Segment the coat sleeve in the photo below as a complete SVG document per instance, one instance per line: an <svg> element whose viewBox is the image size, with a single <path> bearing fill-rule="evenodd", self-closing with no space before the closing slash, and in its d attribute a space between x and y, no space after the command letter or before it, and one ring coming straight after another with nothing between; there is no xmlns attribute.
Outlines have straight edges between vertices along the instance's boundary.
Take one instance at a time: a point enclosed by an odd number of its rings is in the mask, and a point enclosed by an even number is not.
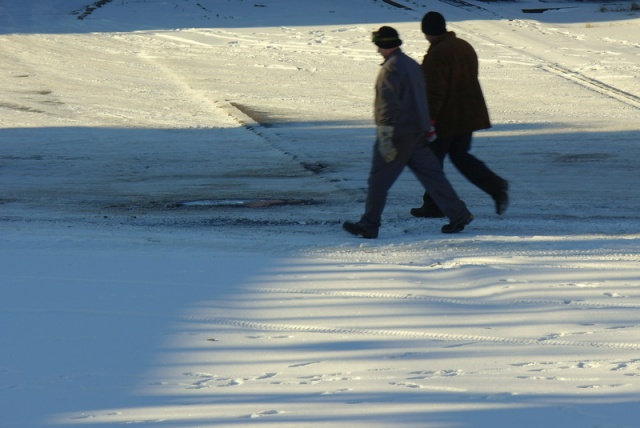
<svg viewBox="0 0 640 428"><path fill-rule="evenodd" d="M447 60L436 55L432 54L424 57L421 67L425 82L428 103L431 119L437 122L444 106L450 83L449 77L451 74L450 69L450 65Z"/></svg>
<svg viewBox="0 0 640 428"><path fill-rule="evenodd" d="M396 126L398 112L400 109L400 97L401 85L399 73L392 67L388 67L383 70L376 84L376 125Z"/></svg>

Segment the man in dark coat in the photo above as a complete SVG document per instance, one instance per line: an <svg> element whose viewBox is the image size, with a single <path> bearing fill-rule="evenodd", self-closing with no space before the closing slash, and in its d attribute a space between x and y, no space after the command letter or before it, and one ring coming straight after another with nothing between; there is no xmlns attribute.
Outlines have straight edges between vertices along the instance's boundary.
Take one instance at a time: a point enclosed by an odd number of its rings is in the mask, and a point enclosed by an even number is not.
<svg viewBox="0 0 640 428"><path fill-rule="evenodd" d="M385 25L373 33L373 41L378 47L378 52L385 58L375 84L374 116L377 136L373 151L372 163L368 181L368 190L364 213L358 222L344 222L343 227L348 233L365 238L377 238L383 212L389 190L406 166L410 168L425 188L437 207L449 218L450 222L442 227L442 233L458 233L474 219L464 203L460 200L444 174L439 160L427 146L427 135L431 128L423 76L419 65L399 48L402 43L396 30Z"/></svg>
<svg viewBox="0 0 640 428"><path fill-rule="evenodd" d="M508 182L497 175L481 161L469 153L473 132L491 127L488 111L478 78L478 59L475 51L469 43L457 37L455 33L447 30L444 17L439 12L428 12L422 19L422 30L430 44L421 66L426 81L427 95L431 116L438 138L430 146L442 164L447 153L455 167L471 182L493 198L497 214L503 214L508 205ZM425 193L423 207L411 209L411 214L417 217L443 217L443 213L437 206L429 195Z"/></svg>

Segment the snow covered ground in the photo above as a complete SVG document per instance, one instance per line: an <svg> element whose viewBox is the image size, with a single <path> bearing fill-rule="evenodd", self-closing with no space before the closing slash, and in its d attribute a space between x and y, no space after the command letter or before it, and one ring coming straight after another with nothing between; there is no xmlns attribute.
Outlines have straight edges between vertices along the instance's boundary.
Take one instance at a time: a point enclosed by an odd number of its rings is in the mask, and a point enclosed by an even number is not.
<svg viewBox="0 0 640 428"><path fill-rule="evenodd" d="M115 0L93 9L90 0L0 0L0 427L78 426L99 427L133 423L143 426L432 427L639 428L640 360L640 20L636 2L610 3L534 1L455 3L397 0L410 10L374 0ZM427 10L441 11L454 31L474 45L481 60L481 80L495 127L476 134L473 152L510 181L512 203L505 216L495 216L490 198L464 180L450 164L447 175L477 218L461 235L439 234L443 220L412 219L408 209L420 205L422 190L408 171L392 188L379 240L359 240L341 231L340 222L361 215L374 131L371 122L373 84L380 59L370 41L371 31L386 23L399 29L407 53L420 61L428 46L418 27ZM548 9L541 13L525 13L522 9Z"/></svg>

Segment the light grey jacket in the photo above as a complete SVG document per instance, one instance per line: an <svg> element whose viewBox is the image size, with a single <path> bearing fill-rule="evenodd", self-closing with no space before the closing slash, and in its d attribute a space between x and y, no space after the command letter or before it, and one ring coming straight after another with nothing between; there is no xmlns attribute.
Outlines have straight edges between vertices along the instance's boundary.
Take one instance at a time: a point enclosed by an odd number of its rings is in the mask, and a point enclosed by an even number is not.
<svg viewBox="0 0 640 428"><path fill-rule="evenodd" d="M398 48L384 62L378 75L375 87L374 116L376 126L385 125L394 127L394 135L398 136L413 133L426 132L430 127L430 118L423 75L420 65Z"/></svg>

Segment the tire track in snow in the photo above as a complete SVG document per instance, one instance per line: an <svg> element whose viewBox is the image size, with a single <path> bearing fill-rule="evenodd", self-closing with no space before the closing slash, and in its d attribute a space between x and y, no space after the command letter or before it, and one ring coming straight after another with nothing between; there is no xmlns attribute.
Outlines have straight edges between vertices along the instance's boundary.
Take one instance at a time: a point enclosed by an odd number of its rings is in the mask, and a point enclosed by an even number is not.
<svg viewBox="0 0 640 428"><path fill-rule="evenodd" d="M546 63L541 65L542 69L578 84L586 88L622 102L636 108L640 109L640 97L625 91L621 90L597 80L588 77L582 74L554 63Z"/></svg>
<svg viewBox="0 0 640 428"><path fill-rule="evenodd" d="M252 330L267 331L330 334L408 338L450 342L473 342L496 343L529 346L541 346L568 347L610 349L640 350L640 343L580 341L557 340L554 335L537 338L507 337L445 333L441 333L423 330L373 329L350 327L271 323L267 322L251 321L241 319L212 317L195 315L169 316L161 314L134 312L125 312L101 310L58 309L0 308L0 313L58 313L97 316L162 319L176 322L201 323L229 326Z"/></svg>
<svg viewBox="0 0 640 428"><path fill-rule="evenodd" d="M377 293L349 291L334 291L318 289L294 289L264 288L256 287L247 289L248 291L272 293L313 295L377 299L410 300L426 301L430 302L470 306L482 306L486 305L499 306L522 305L543 305L566 306L575 306L597 308L606 308L610 307L621 308L640 308L640 303L624 302L600 302L566 299L525 299L502 301L495 301L459 299L411 294Z"/></svg>
<svg viewBox="0 0 640 428"><path fill-rule="evenodd" d="M640 97L597 80L586 76L576 71L556 63L551 62L542 57L521 50L477 33L473 33L476 38L482 39L487 42L499 44L506 49L539 62L540 69L572 82L584 88L616 100L635 108L640 109Z"/></svg>
<svg viewBox="0 0 640 428"><path fill-rule="evenodd" d="M525 338L441 333L425 331L396 330L386 329L371 329L347 327L331 327L307 325L285 324L258 322L227 318L211 318L203 316L182 316L180 320L192 322L202 322L239 327L255 330L261 330L333 334L350 335L400 337L450 342L473 342L502 343L518 345L542 345L562 347L573 347L619 349L640 350L640 343L608 342L586 342L559 340L545 337L536 339L529 339Z"/></svg>

